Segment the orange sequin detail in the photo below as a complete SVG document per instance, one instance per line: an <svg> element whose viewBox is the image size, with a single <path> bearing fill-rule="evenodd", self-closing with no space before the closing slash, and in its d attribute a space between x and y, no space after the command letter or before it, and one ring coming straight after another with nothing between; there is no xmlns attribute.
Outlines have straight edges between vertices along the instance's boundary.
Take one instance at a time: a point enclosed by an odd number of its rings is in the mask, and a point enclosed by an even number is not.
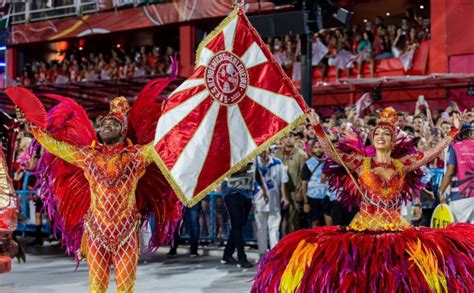
<svg viewBox="0 0 474 293"><path fill-rule="evenodd" d="M399 194L404 182L403 166L401 162L397 160L393 160L392 164L394 165L395 173L389 178L385 178L381 175L376 173L372 167L372 158L364 158L359 177L360 179L361 187L365 193L362 200L359 213L354 218L348 228L358 231L370 230L374 231L379 230L399 231L411 225L401 216L400 209L401 200Z"/></svg>
<svg viewBox="0 0 474 293"><path fill-rule="evenodd" d="M135 281L139 249L138 234L140 223L140 216L136 206L135 191L139 180L145 173L147 165L153 162L153 148L152 144L144 146L127 146L121 143L112 146L102 145L87 147L78 147L56 140L51 136L38 129L33 129L33 133L39 142L52 154L84 170L84 174L90 185L91 203L89 209L84 218L85 233L79 254L87 258L89 264L90 292L106 292L109 280L110 266L114 265L117 288L117 292L133 292Z"/></svg>

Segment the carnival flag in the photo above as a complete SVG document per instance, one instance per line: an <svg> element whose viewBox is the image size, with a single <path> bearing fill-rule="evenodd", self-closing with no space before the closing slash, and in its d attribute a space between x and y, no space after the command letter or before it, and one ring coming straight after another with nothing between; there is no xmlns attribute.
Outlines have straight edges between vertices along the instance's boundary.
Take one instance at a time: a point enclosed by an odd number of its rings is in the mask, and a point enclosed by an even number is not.
<svg viewBox="0 0 474 293"><path fill-rule="evenodd" d="M220 182L243 166L278 138L306 119L304 113L306 106L301 96L291 81L278 64L267 47L250 23L242 9L236 8L216 29L205 38L198 48L195 71L169 97L157 125L155 140L156 162L182 202L188 206L194 205L216 187Z"/></svg>

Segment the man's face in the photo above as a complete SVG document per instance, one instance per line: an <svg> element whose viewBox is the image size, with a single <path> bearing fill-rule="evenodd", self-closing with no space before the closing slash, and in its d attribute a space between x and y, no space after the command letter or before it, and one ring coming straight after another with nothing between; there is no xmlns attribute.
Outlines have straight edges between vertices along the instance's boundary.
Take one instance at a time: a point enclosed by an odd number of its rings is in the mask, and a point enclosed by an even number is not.
<svg viewBox="0 0 474 293"><path fill-rule="evenodd" d="M269 152L266 150L264 151L260 154L260 156L263 161L267 161L269 158Z"/></svg>
<svg viewBox="0 0 474 293"><path fill-rule="evenodd" d="M296 129L296 133L297 132L305 133L306 127L306 126L304 123L302 124L297 125L295 131Z"/></svg>
<svg viewBox="0 0 474 293"><path fill-rule="evenodd" d="M102 120L99 130L99 134L103 141L105 142L112 141L117 139L121 136L122 126L117 120L108 118L109 119L106 119Z"/></svg>
<svg viewBox="0 0 474 293"><path fill-rule="evenodd" d="M310 138L314 138L315 136L315 131L313 127L311 126L310 125L307 129L307 137Z"/></svg>
<svg viewBox="0 0 474 293"><path fill-rule="evenodd" d="M286 147L293 147L295 142L294 137L292 135L289 134L285 135L282 139L283 145Z"/></svg>
<svg viewBox="0 0 474 293"><path fill-rule="evenodd" d="M313 147L312 151L313 153L316 157L321 158L324 154L324 153L321 147L319 142L316 142Z"/></svg>
<svg viewBox="0 0 474 293"><path fill-rule="evenodd" d="M451 130L451 128L452 128L450 123L445 122L441 124L441 129L444 134L448 134Z"/></svg>
<svg viewBox="0 0 474 293"><path fill-rule="evenodd" d="M396 122L396 126L402 129L404 126L405 128L406 123L405 116L402 114L398 114L398 118Z"/></svg>
<svg viewBox="0 0 474 293"><path fill-rule="evenodd" d="M359 118L360 119L356 119L354 122L354 128L357 128L355 129L360 130L364 125L364 120L363 120Z"/></svg>

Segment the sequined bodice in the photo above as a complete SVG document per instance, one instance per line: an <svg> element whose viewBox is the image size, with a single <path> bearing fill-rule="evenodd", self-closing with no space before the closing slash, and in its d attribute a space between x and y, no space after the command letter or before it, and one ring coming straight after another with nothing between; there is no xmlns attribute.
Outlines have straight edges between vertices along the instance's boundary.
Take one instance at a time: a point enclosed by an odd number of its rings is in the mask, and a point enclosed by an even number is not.
<svg viewBox="0 0 474 293"><path fill-rule="evenodd" d="M364 194L362 200L359 213L355 217L349 226L350 229L361 231L364 230L389 230L396 231L411 226L401 215L401 206L402 202L400 196L400 192L403 186L404 182L403 166L401 162L397 160L393 160L386 168L393 170L392 175L388 178L377 172L376 173L374 160L370 158L364 158L360 169L359 176L360 187Z"/></svg>
<svg viewBox="0 0 474 293"><path fill-rule="evenodd" d="M103 147L99 149L96 148L85 156L84 165L85 163L84 173L90 184L91 192L91 209L95 213L105 213L109 219L113 219L124 215L120 212L133 210L135 204L135 191L139 178L145 173L145 163L142 155L134 147L130 147L121 149L112 149Z"/></svg>
<svg viewBox="0 0 474 293"><path fill-rule="evenodd" d="M88 232L102 238L106 247L113 249L120 245L113 239L123 239L137 228L139 217L136 209L135 192L138 181L144 174L146 165L144 157L138 147L129 147L117 146L113 147L101 146L86 151L84 158L84 173L90 184L91 196L91 206L85 218L85 225Z"/></svg>

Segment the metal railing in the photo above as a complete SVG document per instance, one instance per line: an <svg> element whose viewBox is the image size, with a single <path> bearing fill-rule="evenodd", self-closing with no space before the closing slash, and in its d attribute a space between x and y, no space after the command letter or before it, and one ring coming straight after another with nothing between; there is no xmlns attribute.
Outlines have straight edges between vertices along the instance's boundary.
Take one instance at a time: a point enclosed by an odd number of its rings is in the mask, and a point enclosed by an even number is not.
<svg viewBox="0 0 474 293"><path fill-rule="evenodd" d="M201 208L199 218L200 240L205 241L209 241L217 243L228 239L231 226L230 221L223 197L220 192L212 192L200 202ZM248 243L256 243L256 227L253 210L249 213L249 217L243 229L244 240ZM180 233L182 239L189 239L191 223L187 223L187 219L184 219Z"/></svg>
<svg viewBox="0 0 474 293"><path fill-rule="evenodd" d="M30 222L34 221L34 216L32 220L30 214L30 202L32 198L36 193L36 190L28 189L28 184L30 176L33 176L29 172L25 172L23 176L22 189L20 190L16 190L17 199L17 203L21 206L21 213L23 220L19 220L17 227L17 231L22 232L23 237L26 232L35 232L35 224ZM51 228L47 224L42 226L42 231L45 233L49 233Z"/></svg>
<svg viewBox="0 0 474 293"><path fill-rule="evenodd" d="M61 4L54 7L46 7L46 5L39 2L43 1L31 1L13 3L9 14L10 20L10 24L16 24L48 20L56 18L79 16L94 13L98 11L98 3L94 0L70 0L68 1L63 1Z"/></svg>

